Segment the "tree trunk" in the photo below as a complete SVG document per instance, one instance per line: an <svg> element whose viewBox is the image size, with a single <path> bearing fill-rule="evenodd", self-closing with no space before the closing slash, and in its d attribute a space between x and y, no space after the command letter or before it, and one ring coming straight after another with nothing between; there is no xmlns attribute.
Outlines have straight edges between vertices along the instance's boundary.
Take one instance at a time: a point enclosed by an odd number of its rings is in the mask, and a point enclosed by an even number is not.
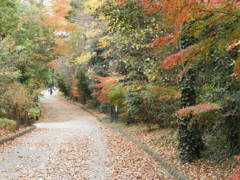
<svg viewBox="0 0 240 180"><path fill-rule="evenodd" d="M18 103L16 103L13 111L13 119L16 120L16 130L19 130L21 122L20 121L18 109L19 106Z"/></svg>
<svg viewBox="0 0 240 180"><path fill-rule="evenodd" d="M179 141L180 159L185 162L192 162L200 158L200 151L202 150L203 146L201 135L196 124L190 127L189 126L192 117L191 115L187 116L189 117L179 118ZM196 73L193 69L189 69L187 73L182 76L181 83L181 91L182 95L181 100L181 107L183 108L197 104L196 103L195 82L196 78Z"/></svg>
<svg viewBox="0 0 240 180"><path fill-rule="evenodd" d="M239 141L240 137L240 132L238 128L239 127L238 125L239 117L238 115L234 116L235 115L230 115L226 117L226 122L228 131L227 138L229 145L229 150L231 154L231 155L235 155L239 153L240 151L240 145Z"/></svg>

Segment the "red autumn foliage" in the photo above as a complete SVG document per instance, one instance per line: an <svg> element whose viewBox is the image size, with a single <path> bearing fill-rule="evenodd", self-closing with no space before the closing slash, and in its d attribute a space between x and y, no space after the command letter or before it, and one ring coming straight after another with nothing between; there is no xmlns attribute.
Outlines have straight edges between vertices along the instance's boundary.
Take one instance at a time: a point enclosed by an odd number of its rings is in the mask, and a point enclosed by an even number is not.
<svg viewBox="0 0 240 180"><path fill-rule="evenodd" d="M221 5L222 4L231 3L235 3L240 6L240 2L237 0L227 0L229 1L223 0L142 0L140 4L145 8L145 12L146 14L150 14L160 10L163 12L164 17L168 17L172 16L180 17L182 18L178 18L184 20L184 18L188 18L188 14L192 13L196 12L196 10L200 10L199 7L200 4L204 4L205 6L205 8L215 8ZM188 13L187 14L183 14L186 13Z"/></svg>
<svg viewBox="0 0 240 180"><path fill-rule="evenodd" d="M181 27L182 24L189 20L194 16L197 14L199 15L207 10L220 6L222 4L224 4L228 1L218 0L143 0L140 4L145 8L145 12L146 14L150 14L160 10L162 11L163 18L167 20L171 26L173 26L175 32L171 35L160 37L159 37L153 41L152 45L155 46L162 46L169 42L169 41L174 39L176 41L178 38L180 33L174 33L180 31ZM229 0L228 3L233 2L240 4L238 1L234 0ZM205 3L205 6L200 5Z"/></svg>
<svg viewBox="0 0 240 180"><path fill-rule="evenodd" d="M96 79L101 82L94 85L96 87L103 87L113 84L119 80L115 77L110 76L106 77L104 77L97 75L92 75L92 78Z"/></svg>
<svg viewBox="0 0 240 180"><path fill-rule="evenodd" d="M99 81L99 83L92 85L97 88L101 88L101 89L92 93L93 96L97 96L97 98L100 102L104 103L108 103L109 101L108 97L107 96L107 92L108 94L111 90L111 86L112 86L120 80L116 77L111 76L105 77L103 77L95 74L91 76L93 77L91 78L93 78Z"/></svg>
<svg viewBox="0 0 240 180"><path fill-rule="evenodd" d="M178 25L183 23L188 19L190 18L193 13L197 13L194 11L198 9L197 7L199 4L200 3L196 0L143 0L142 2L141 0L141 5L145 8L145 12L146 14L150 14L160 10L162 11L163 17L164 18L168 19L172 25Z"/></svg>
<svg viewBox="0 0 240 180"><path fill-rule="evenodd" d="M214 110L219 109L219 106L217 104L211 103L206 103L204 104L200 104L192 106L189 106L181 109L175 112L175 114L179 115L180 116L185 117L189 115L190 114L195 115L206 112Z"/></svg>
<svg viewBox="0 0 240 180"><path fill-rule="evenodd" d="M77 88L72 88L71 91L72 96L77 98L81 97L80 96L79 92Z"/></svg>
<svg viewBox="0 0 240 180"><path fill-rule="evenodd" d="M173 39L174 39L174 35L166 35L168 36L163 36L156 39L154 41L152 44L154 47L158 46L162 46L166 44Z"/></svg>
<svg viewBox="0 0 240 180"><path fill-rule="evenodd" d="M186 60L186 56L190 54L189 53L189 51L193 49L193 46L189 46L189 47L180 51L165 58L162 63L161 67L165 69L170 69L176 67L178 65L183 64ZM193 58L195 56L194 52L191 56L189 56L189 59Z"/></svg>
<svg viewBox="0 0 240 180"><path fill-rule="evenodd" d="M162 8L162 1L158 0L144 0L140 3L145 9L145 14L150 14L155 12Z"/></svg>

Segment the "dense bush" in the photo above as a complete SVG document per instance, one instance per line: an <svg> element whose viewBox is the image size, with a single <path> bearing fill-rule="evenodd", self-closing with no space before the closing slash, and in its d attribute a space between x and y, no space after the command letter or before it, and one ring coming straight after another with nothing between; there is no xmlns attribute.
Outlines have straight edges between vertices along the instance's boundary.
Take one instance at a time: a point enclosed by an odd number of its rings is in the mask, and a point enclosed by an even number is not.
<svg viewBox="0 0 240 180"><path fill-rule="evenodd" d="M5 117L11 119L16 120L18 129L20 125L30 125L36 120L40 117L40 108L37 103L39 102L34 102L34 97L30 95L28 89L23 85L19 83L14 83L12 84L8 84L8 86L4 88L1 88L2 92L0 96L0 106L3 112L1 117Z"/></svg>
<svg viewBox="0 0 240 180"><path fill-rule="evenodd" d="M34 121L39 119L41 115L41 110L40 106L36 105L36 106L29 109L28 112L29 119L31 120L30 123L31 125L33 121L34 123Z"/></svg>
<svg viewBox="0 0 240 180"><path fill-rule="evenodd" d="M58 75L57 80L57 85L60 91L64 93L63 94L66 96L70 96L71 95L70 91L71 93L71 87L69 86L68 85L64 80L65 79L60 76L62 75Z"/></svg>
<svg viewBox="0 0 240 180"><path fill-rule="evenodd" d="M1 130L10 131L15 131L16 127L16 122L14 120L10 120L5 118L4 119L0 118L0 130L3 129Z"/></svg>

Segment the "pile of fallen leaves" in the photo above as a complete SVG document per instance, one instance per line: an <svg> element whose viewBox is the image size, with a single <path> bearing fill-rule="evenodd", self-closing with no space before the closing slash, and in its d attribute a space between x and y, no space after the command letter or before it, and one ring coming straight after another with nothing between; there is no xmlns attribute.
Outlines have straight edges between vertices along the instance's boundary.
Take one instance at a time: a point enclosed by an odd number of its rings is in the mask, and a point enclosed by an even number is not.
<svg viewBox="0 0 240 180"><path fill-rule="evenodd" d="M103 125L99 125L102 131L105 143L106 143L108 152L108 157L106 162L106 166L111 170L112 176L111 180L124 180L131 179L135 180L139 179L144 180L173 180L174 178L169 175L165 168L159 165L159 163L152 158L152 157L142 150L136 145L131 142L126 138L119 133L106 127Z"/></svg>

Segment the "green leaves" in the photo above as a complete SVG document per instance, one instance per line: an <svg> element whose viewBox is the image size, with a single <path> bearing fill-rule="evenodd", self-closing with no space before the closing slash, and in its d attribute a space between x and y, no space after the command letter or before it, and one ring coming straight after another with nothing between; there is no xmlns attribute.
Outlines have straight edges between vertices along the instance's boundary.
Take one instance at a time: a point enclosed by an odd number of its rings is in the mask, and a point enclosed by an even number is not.
<svg viewBox="0 0 240 180"><path fill-rule="evenodd" d="M35 6L34 2L19 1L11 0L1 0L0 3L0 107L6 111L4 116L16 120L21 119L23 123L29 124L32 117L27 117L28 110L35 107L36 102L33 101L34 97L39 95L39 88L50 81L51 71L49 71L48 63L54 58L52 52L55 44L54 44L52 39L53 35L46 26L45 28L41 23L41 8Z"/></svg>
<svg viewBox="0 0 240 180"><path fill-rule="evenodd" d="M17 14L16 1L17 0L1 0L0 5L0 40L5 37L15 32L18 28L19 22L19 18Z"/></svg>

